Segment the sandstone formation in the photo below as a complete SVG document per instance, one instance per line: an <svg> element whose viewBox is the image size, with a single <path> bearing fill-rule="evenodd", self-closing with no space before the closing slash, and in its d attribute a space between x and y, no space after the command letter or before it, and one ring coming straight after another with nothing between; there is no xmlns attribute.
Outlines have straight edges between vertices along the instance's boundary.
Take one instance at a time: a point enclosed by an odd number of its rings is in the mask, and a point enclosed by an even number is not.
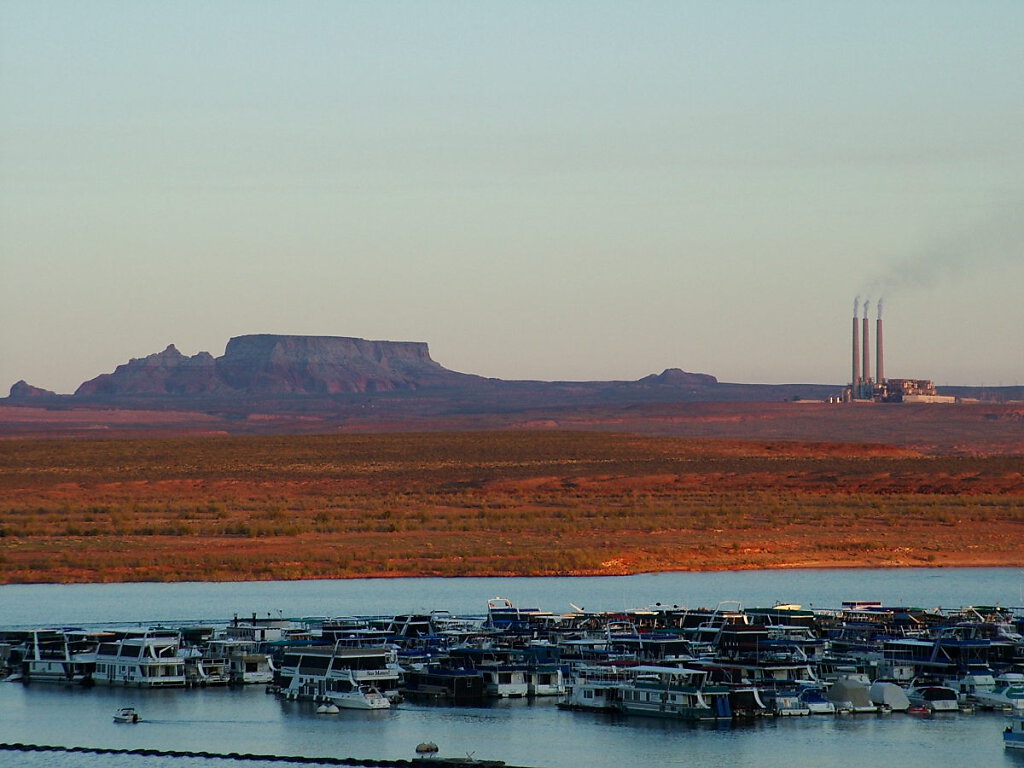
<svg viewBox="0 0 1024 768"><path fill-rule="evenodd" d="M139 359L132 359L128 363L118 366L113 373L103 374L81 384L75 392L75 396L151 395L165 394L182 395L224 392L229 389L218 378L215 359L207 352L202 352L190 357L183 355L172 343L164 351Z"/></svg>
<svg viewBox="0 0 1024 768"><path fill-rule="evenodd" d="M431 359L426 343L378 341L341 337L260 334L236 337L229 340L223 357L215 358L207 352L185 357L172 343L164 351L118 366L113 373L103 374L80 385L74 395L82 397L141 395L232 395L326 394L380 392L440 386L456 386L482 378L448 370Z"/></svg>
<svg viewBox="0 0 1024 768"><path fill-rule="evenodd" d="M25 380L20 380L11 386L9 397L12 399L27 399L57 397L55 392L30 385Z"/></svg>
<svg viewBox="0 0 1024 768"><path fill-rule="evenodd" d="M714 386L718 384L717 378L711 375L699 373L691 373L678 368L670 368L665 370L660 374L652 374L642 378L636 382L638 385L649 386L696 387Z"/></svg>
<svg viewBox="0 0 1024 768"><path fill-rule="evenodd" d="M319 336L295 336L262 334L235 337L228 342L224 356L217 359L217 372L221 381L234 390L264 394L302 393L309 394L331 394L351 392L376 392L462 384L477 377L450 371L431 359L426 342L370 341L356 338Z"/></svg>

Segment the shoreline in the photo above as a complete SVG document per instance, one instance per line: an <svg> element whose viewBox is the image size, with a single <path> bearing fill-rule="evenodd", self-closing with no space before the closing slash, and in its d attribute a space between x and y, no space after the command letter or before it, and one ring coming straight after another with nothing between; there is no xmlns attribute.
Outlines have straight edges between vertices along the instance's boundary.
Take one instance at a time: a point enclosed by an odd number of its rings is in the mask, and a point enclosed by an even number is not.
<svg viewBox="0 0 1024 768"><path fill-rule="evenodd" d="M451 580L489 578L519 578L554 579L571 577L584 578L612 578L665 573L713 573L751 571L785 571L836 570L862 571L927 569L1024 568L1024 561L1005 562L997 559L974 558L967 560L951 559L927 563L808 562L797 564L778 564L727 566L718 566L711 568L667 568L612 572L605 571L533 572L482 571L455 575L415 572L398 572L351 574L300 578L276 578L271 575L264 578L204 579L155 579L151 580L131 579L97 581L66 579L21 581L0 580L0 586L65 585L216 583L220 584L241 583L375 580L380 581L408 579L436 579Z"/></svg>

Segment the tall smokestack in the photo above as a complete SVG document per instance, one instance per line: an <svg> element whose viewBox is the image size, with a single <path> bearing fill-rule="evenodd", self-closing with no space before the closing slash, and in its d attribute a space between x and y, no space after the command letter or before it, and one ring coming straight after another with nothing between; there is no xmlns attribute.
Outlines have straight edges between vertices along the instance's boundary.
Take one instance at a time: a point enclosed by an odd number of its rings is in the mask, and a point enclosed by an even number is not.
<svg viewBox="0 0 1024 768"><path fill-rule="evenodd" d="M864 314L862 324L862 338L863 378L867 395L870 396L870 390L869 385L871 381L870 364L869 322L868 315L870 301L866 300L864 303Z"/></svg>
<svg viewBox="0 0 1024 768"><path fill-rule="evenodd" d="M885 380L884 371L883 348L882 300L878 300L877 305L876 336L876 374L878 382L882 382Z"/></svg>
<svg viewBox="0 0 1024 768"><path fill-rule="evenodd" d="M859 298L854 301L854 309L852 329L852 377L851 381L853 396L857 397L859 388L861 383L860 372L860 363L861 357L859 339L859 320L858 316Z"/></svg>

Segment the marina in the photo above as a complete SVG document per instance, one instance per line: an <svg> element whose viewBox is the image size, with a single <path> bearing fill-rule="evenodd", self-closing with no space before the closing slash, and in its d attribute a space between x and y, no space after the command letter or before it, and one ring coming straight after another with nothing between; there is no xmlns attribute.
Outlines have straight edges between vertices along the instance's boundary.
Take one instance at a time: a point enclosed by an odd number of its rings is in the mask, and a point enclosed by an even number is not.
<svg viewBox="0 0 1024 768"><path fill-rule="evenodd" d="M939 731L999 761L1021 751L1004 748L1001 737L1010 708L986 703L978 693L1013 685L1022 653L1017 609L960 605L956 608L885 606L884 601L843 601L838 607L802 608L798 603L744 608L741 601L687 608L682 603L643 603L638 609L584 610L575 600L569 611L552 611L508 598L483 599L484 610L418 612L416 593L407 595L406 610L391 615L361 615L347 610L342 617L239 615L218 622L172 619L151 627L115 627L113 621L62 629L72 634L73 669L89 674L87 638L109 641L139 657L177 672L178 660L214 656L207 646L224 641L229 632L271 637L245 649L250 658L264 652L273 671L272 682L246 685L239 680L203 684L188 676L172 687L136 684L163 674L137 666L135 679L10 682L0 686L0 702L7 716L0 726L0 742L409 760L416 744L436 743L443 757L502 760L513 766L609 765L631 758L684 764L671 745L684 738L687 750L709 751L710 764L778 766L771 761L780 732L793 742L793 749L815 747L817 765L839 764L843 739L914 740L916 753L940 747L929 740ZM955 704L949 711L908 714L896 693L918 688L949 687ZM933 653L886 656L883 640L896 633L924 644L931 638ZM19 633L29 640L24 651L46 638L52 648L65 647L39 628L7 627L4 633L10 659ZM951 645L949 627L999 625L983 643L974 635L965 646ZM1007 590L1015 587L1016 570L946 572L942 577L1001 578ZM135 727L111 731L110 712L131 706L141 717ZM748 764L725 743L765 752L765 757ZM155 759L138 755L105 755L101 764ZM955 765L948 748L929 757L930 765ZM966 674L950 685L959 646ZM927 686L919 680L923 672L942 672L945 678ZM345 700L372 696L381 706L345 705ZM78 753L65 753L59 765L86 765ZM859 645L851 640L854 625L861 631ZM367 583L383 591L388 582Z"/></svg>

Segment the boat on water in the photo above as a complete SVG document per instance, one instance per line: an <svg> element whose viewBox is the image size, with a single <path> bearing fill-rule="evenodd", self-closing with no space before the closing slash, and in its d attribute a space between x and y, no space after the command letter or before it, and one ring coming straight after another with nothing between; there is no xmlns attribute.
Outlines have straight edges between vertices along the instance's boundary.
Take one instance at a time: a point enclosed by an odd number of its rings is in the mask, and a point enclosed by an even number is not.
<svg viewBox="0 0 1024 768"><path fill-rule="evenodd" d="M204 647L204 658L218 662L226 667L230 684L268 684L273 682L274 669L270 655L259 650L259 642L236 639L217 638L209 640ZM209 663L204 660L204 667Z"/></svg>
<svg viewBox="0 0 1024 768"><path fill-rule="evenodd" d="M616 709L626 714L697 721L706 720L730 720L733 715L729 699L730 689L726 686L710 684L706 681L708 674L707 670L651 665L642 665L635 668L636 675L633 680L621 686L619 699L615 703Z"/></svg>
<svg viewBox="0 0 1024 768"><path fill-rule="evenodd" d="M113 717L114 722L125 723L137 723L141 721L141 717L134 707L126 706L117 709L114 714Z"/></svg>
<svg viewBox="0 0 1024 768"><path fill-rule="evenodd" d="M1009 723L1004 730L1003 737L1004 747L1016 749L1024 749L1024 714L1020 713L1016 713L1010 719Z"/></svg>
<svg viewBox="0 0 1024 768"><path fill-rule="evenodd" d="M824 686L820 685L808 685L801 687L799 695L800 702L809 710L810 714L835 714L836 710L835 704L828 700Z"/></svg>
<svg viewBox="0 0 1024 768"><path fill-rule="evenodd" d="M804 716L812 714L811 709L801 697L801 689L777 689L766 696L768 703L768 712L773 715L780 716Z"/></svg>
<svg viewBox="0 0 1024 768"><path fill-rule="evenodd" d="M576 710L613 711L617 709L623 687L633 682L637 675L637 665L618 666L613 664L599 664L591 665L581 664L574 668L567 685L565 693L558 703L559 708Z"/></svg>
<svg viewBox="0 0 1024 768"><path fill-rule="evenodd" d="M28 631L23 642L18 649L21 660L21 680L26 683L33 682L61 683L71 685L91 685L94 665L91 654L98 644L97 635L78 630L38 629Z"/></svg>
<svg viewBox="0 0 1024 768"><path fill-rule="evenodd" d="M976 691L968 697L968 700L983 708L1018 710L1024 711L1024 674L1018 673L1005 673L995 678L995 686L991 690L983 691Z"/></svg>
<svg viewBox="0 0 1024 768"><path fill-rule="evenodd" d="M186 687L185 660L180 647L180 633L176 630L154 628L138 632L111 633L111 637L100 642L95 652L89 655L94 663L92 678L96 684L117 685L151 688L164 687Z"/></svg>
<svg viewBox="0 0 1024 768"><path fill-rule="evenodd" d="M829 701L833 703L837 712L858 713L876 713L880 711L880 706L872 701L869 692L869 688L859 678L851 677L845 677L837 679L828 689L826 695Z"/></svg>
<svg viewBox="0 0 1024 768"><path fill-rule="evenodd" d="M907 688L907 697L911 705L926 708L932 712L957 712L960 708L957 691L941 684L920 683Z"/></svg>
<svg viewBox="0 0 1024 768"><path fill-rule="evenodd" d="M443 700L456 704L473 703L482 702L486 697L485 682L482 674L474 670L460 669L448 669L440 667L429 667L423 670L406 670L403 675L403 684L400 690L403 696Z"/></svg>
<svg viewBox="0 0 1024 768"><path fill-rule="evenodd" d="M296 700L310 700L320 703L332 702L341 708L358 709L383 709L389 707L392 699L398 699L399 673L392 666L393 651L381 648L334 648L318 646L296 646L286 649L271 690L286 698Z"/></svg>
<svg viewBox="0 0 1024 768"><path fill-rule="evenodd" d="M354 685L349 691L332 691L328 696L330 703L342 708L367 710L386 709L391 706L391 701L375 687L367 684Z"/></svg>
<svg viewBox="0 0 1024 768"><path fill-rule="evenodd" d="M869 688L869 696L872 702L894 712L905 712L912 706L904 689L894 682L876 680Z"/></svg>

